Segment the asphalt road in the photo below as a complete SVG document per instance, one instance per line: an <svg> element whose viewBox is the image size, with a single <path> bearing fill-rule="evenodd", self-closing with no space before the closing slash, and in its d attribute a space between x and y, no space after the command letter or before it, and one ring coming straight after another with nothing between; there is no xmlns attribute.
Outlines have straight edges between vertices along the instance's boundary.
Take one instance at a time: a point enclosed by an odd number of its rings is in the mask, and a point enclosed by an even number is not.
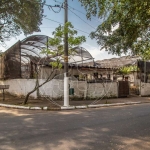
<svg viewBox="0 0 150 150"><path fill-rule="evenodd" d="M0 150L150 150L150 104L149 103L145 104L125 106L112 107L93 109L77 110L65 111L46 111L24 110L12 109L0 108Z"/></svg>

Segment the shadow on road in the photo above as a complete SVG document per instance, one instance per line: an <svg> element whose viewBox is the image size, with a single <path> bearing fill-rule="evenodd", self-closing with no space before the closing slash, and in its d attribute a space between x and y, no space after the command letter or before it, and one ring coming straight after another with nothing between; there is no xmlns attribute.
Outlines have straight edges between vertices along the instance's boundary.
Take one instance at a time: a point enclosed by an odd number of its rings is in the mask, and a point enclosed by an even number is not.
<svg viewBox="0 0 150 150"><path fill-rule="evenodd" d="M0 111L0 149L3 150L61 150L84 150L88 149L97 150L121 149L136 150L142 150L140 149L148 150L150 146L150 132L149 128L150 124L150 116L140 113L144 110L137 108L141 106L136 106L136 108L133 112L133 106L127 106L129 107L108 108L85 110L66 111L60 112L43 112L39 111L10 109L1 108Z"/></svg>

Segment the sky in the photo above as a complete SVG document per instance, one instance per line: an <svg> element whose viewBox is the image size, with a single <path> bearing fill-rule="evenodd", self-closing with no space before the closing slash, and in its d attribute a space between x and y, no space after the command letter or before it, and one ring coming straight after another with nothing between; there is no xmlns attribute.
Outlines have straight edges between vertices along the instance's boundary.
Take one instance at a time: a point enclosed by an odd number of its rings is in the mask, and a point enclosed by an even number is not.
<svg viewBox="0 0 150 150"><path fill-rule="evenodd" d="M100 45L98 45L95 39L91 39L89 36L90 32L95 31L96 28L102 21L95 17L91 17L93 18L91 20L87 20L86 16L86 12L84 8L85 7L82 7L80 2L77 1L79 0L68 0L68 21L72 23L74 27L78 32L78 34L79 36L84 35L86 38L86 42L81 45L83 47L90 52L94 59L97 60L107 59L115 57L117 57L118 56L109 54L104 50L100 51ZM64 9L61 9L59 13L56 13L54 12L46 6L44 6L44 13L45 17L43 19L41 27L40 25L41 32L35 32L31 35L46 35L50 37L53 37L52 34L56 27L58 27L60 23L64 24ZM22 40L27 37L23 34L20 34L22 35L16 37L12 37L10 40L5 42L6 43L6 47L1 47L0 45L0 50L5 51L19 40ZM52 6L56 5L60 5L65 1L63 0L46 0L46 4L52 5ZM59 11L59 8L53 8L56 12Z"/></svg>

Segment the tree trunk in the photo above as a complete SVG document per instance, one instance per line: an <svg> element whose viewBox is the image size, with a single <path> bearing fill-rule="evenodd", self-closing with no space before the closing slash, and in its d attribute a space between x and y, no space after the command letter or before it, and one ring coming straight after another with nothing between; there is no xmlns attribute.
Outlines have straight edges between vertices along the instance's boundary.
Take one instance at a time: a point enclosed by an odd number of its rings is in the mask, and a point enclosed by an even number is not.
<svg viewBox="0 0 150 150"><path fill-rule="evenodd" d="M35 89L33 90L27 94L23 103L25 105L26 104L28 100L30 95L35 91L37 90Z"/></svg>
<svg viewBox="0 0 150 150"><path fill-rule="evenodd" d="M35 88L27 94L23 103L25 105L26 104L28 100L30 95L42 86L53 79L53 73L54 73L56 72L52 71L48 78L47 77L46 81L39 85L38 76L37 74L37 76Z"/></svg>

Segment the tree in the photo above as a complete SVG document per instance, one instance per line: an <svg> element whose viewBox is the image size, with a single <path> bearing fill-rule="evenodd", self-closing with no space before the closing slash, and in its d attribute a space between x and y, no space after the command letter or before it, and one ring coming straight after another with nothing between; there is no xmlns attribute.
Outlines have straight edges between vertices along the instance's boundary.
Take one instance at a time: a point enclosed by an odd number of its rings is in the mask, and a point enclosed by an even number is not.
<svg viewBox="0 0 150 150"><path fill-rule="evenodd" d="M131 65L133 66L125 66L120 68L117 72L117 74L118 74L122 75L122 79L124 79L124 76L127 75L128 75L137 71L138 70L136 65Z"/></svg>
<svg viewBox="0 0 150 150"><path fill-rule="evenodd" d="M127 75L131 73L131 67L129 66L125 66L121 68L118 70L119 75L120 74L123 75Z"/></svg>
<svg viewBox="0 0 150 150"><path fill-rule="evenodd" d="M5 40L7 40L11 37L16 36L22 33L22 31L25 35L33 33L35 31L40 31L40 29L39 27L41 24L43 16L43 8L44 2L41 1L43 0L1 0L0 3L0 45L3 45Z"/></svg>
<svg viewBox="0 0 150 150"><path fill-rule="evenodd" d="M69 22L68 22L64 25L66 26L61 26L57 27L53 33L53 35L54 37L49 39L48 41L48 45L51 47L54 47L51 49L43 49L42 53L45 54L46 54L46 56L45 60L50 60L52 57L55 61L49 63L52 68L52 71L46 80L41 84L39 84L39 80L38 78L40 66L39 65L39 69L37 68L35 69L36 79L36 83L34 89L27 94L25 98L24 103L25 104L27 103L30 95L37 90L42 86L53 79L57 70L57 69L61 69L62 65L62 58L64 54L64 48L63 44L64 36L67 32L68 34L68 41L69 55L74 55L76 53L73 49L74 46L78 46L87 40L86 39L84 36L75 36L77 35L77 31L75 30L74 29L73 25ZM54 48L56 49L53 49ZM44 65L44 62L43 63Z"/></svg>
<svg viewBox="0 0 150 150"><path fill-rule="evenodd" d="M81 3L85 8L87 12L87 18L90 19L92 15L104 20L103 21L102 24L99 25L95 31L91 33L91 38L95 38L96 39L98 44L102 46L102 50L104 48L106 48L104 49L110 53L120 55L123 53L127 54L129 52L132 54L143 54L144 51L149 51L150 29L150 1L148 0L142 0L144 1L138 0L91 0L93 1L85 0L79 0Z"/></svg>

